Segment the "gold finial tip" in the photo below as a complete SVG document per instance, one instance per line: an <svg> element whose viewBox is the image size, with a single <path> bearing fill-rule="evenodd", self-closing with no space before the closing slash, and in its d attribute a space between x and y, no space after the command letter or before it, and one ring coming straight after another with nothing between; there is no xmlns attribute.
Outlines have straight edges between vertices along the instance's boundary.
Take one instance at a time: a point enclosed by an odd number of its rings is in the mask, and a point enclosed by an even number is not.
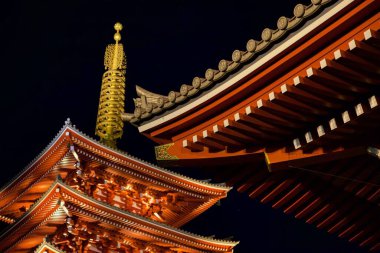
<svg viewBox="0 0 380 253"><path fill-rule="evenodd" d="M114 25L114 29L118 32L122 30L123 28L122 24L118 22Z"/></svg>
<svg viewBox="0 0 380 253"><path fill-rule="evenodd" d="M114 40L118 42L119 41L121 40L121 36L120 33L115 33L114 36Z"/></svg>

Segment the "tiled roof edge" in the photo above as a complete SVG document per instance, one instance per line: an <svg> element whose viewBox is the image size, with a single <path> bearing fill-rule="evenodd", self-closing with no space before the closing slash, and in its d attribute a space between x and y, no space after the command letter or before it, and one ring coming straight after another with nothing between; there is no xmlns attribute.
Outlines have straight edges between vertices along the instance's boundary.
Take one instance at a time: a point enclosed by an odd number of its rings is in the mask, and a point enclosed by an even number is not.
<svg viewBox="0 0 380 253"><path fill-rule="evenodd" d="M140 123L154 116L174 108L178 105L202 93L202 91L211 87L228 76L234 73L237 69L245 64L250 63L258 55L262 53L289 32L294 29L300 24L329 3L338 0L311 0L311 4L307 6L300 4L296 5L293 12L294 16L290 19L282 15L278 20L276 29L265 28L261 34L262 40L258 41L252 39L247 42L246 47L246 51L234 50L232 54L232 61L223 59L218 63L218 70L208 68L205 73L205 77L194 77L191 85L186 84L182 84L179 91L170 91L167 96L155 94L153 98L135 98L135 109L133 113L128 113L124 114L124 119L129 122L135 125ZM142 95L138 93L139 97Z"/></svg>

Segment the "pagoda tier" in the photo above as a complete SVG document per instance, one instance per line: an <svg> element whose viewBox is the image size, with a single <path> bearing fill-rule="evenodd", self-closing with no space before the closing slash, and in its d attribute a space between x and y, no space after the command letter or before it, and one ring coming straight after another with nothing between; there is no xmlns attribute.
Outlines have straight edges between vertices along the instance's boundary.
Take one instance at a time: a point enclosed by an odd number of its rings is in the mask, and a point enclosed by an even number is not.
<svg viewBox="0 0 380 253"><path fill-rule="evenodd" d="M156 149L156 158L166 165L208 166L216 177L238 187L239 192L245 192L264 203L272 203L273 208L282 208L285 212L373 251L380 250L379 218L380 190L380 137L378 133L379 126L380 80L380 2L371 0L314 1L308 6L296 5L293 18L280 17L276 29L264 29L261 41L249 40L246 51L234 50L231 61L221 60L217 70L208 69L204 77L195 77L192 85L182 85L179 92L170 92L168 96L153 94L138 87L138 100L146 103L136 103L135 113L128 120L139 128L140 132L160 144ZM152 109L145 104L150 101ZM156 101L166 101L163 105Z"/></svg>
<svg viewBox="0 0 380 253"><path fill-rule="evenodd" d="M230 188L223 185L215 185L182 176L168 171L133 157L120 151L103 145L83 134L72 126L69 120L55 138L41 154L5 187L0 192L0 220L12 225L0 238L1 243L0 251L17 252L28 252L42 242L45 235L52 235L61 229L67 216L71 217L84 222L90 222L89 226L96 227L97 221L104 221L104 231L119 231L112 219L122 219L136 229L141 229L141 235L129 235L139 243L151 244L157 240L161 240L158 246L165 248L178 248L177 252L181 252L182 248L192 248L182 252L202 252L215 246L216 252L230 252L233 242L225 244L216 240L215 245L210 248L203 246L198 247L195 242L199 240L209 241L207 239L195 236L191 239L192 235L175 229L192 219L226 196ZM196 244L179 246L175 238L162 239L173 235L172 231L178 231L179 235L185 234L185 240ZM161 239L154 233L158 230L162 231ZM82 211L85 205L89 212ZM125 230L123 234L129 234L130 230ZM94 205L98 206L98 211L94 210ZM143 237L147 232L151 237ZM146 226L153 226L146 231ZM20 240L20 246L16 241ZM69 215L68 211L74 215ZM119 214L124 216L120 218ZM220 246L216 247L219 242Z"/></svg>
<svg viewBox="0 0 380 253"><path fill-rule="evenodd" d="M42 247L48 246L53 247L52 252L61 252L57 250L68 252L98 253L102 252L117 253L141 253L145 252L160 253L191 252L231 252L236 242L217 240L195 235L161 223L121 209L98 200L85 194L64 183L59 177L32 207L0 235L0 252L30 252L38 246L38 253ZM50 243L47 246L45 237Z"/></svg>
<svg viewBox="0 0 380 253"><path fill-rule="evenodd" d="M68 123L45 150L11 182L0 191L0 219L6 222L11 223L16 220L47 190L58 175L70 186L88 195L112 205L167 224L177 227L192 219L213 205L220 199L225 197L230 188L222 185L214 185L185 177L150 164L116 150L106 147L84 135Z"/></svg>

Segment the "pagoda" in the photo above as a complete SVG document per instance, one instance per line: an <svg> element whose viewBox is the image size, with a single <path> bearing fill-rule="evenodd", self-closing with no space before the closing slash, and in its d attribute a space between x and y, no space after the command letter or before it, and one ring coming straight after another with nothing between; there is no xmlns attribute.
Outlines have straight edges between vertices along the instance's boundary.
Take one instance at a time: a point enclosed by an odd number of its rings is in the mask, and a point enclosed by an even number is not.
<svg viewBox="0 0 380 253"><path fill-rule="evenodd" d="M135 110L124 117L143 134L159 144L156 148L156 158L163 164L207 168L218 179L258 200L339 237L372 251L380 251L380 169L379 109L380 97L380 0L312 0L309 5L297 4L292 17L279 17L276 28L265 28L258 40L252 39L248 41L244 50L234 50L231 59L222 59L216 68L208 68L203 76L194 77L192 83L181 85L178 90L168 91L167 95L158 94L140 87L136 87Z"/></svg>
<svg viewBox="0 0 380 253"><path fill-rule="evenodd" d="M225 196L231 188L221 184L212 184L183 176L143 161L117 149L116 140L121 137L123 125L125 74L126 64L120 33L122 25L118 22L115 26L115 44L108 45L105 56L106 71L103 76L96 133L100 138L99 142L79 131L68 119L63 127L47 147L11 181L0 190L0 221L9 224L4 231L0 232L0 252L20 252L53 253L60 252L95 253L169 253L232 252L238 242L214 239L193 234L178 228L205 211Z"/></svg>

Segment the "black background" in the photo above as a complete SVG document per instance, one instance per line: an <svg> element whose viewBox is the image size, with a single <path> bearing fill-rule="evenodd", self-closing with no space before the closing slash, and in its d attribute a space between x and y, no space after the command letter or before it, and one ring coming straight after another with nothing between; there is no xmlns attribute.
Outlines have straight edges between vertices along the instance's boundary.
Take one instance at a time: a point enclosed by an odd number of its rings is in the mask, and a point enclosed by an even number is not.
<svg viewBox="0 0 380 253"><path fill-rule="evenodd" d="M81 131L94 136L95 125L103 66L103 56L106 45L113 42L113 26L116 21L123 22L122 41L126 50L128 64L127 75L126 112L133 112L132 98L136 96L133 88L137 84L154 92L166 94L171 90L178 90L182 83L190 84L194 76L203 76L206 68L216 68L220 59L230 59L234 49L244 49L248 39L260 39L261 31L266 27L275 28L277 20L280 16L292 17L293 7L299 2L309 4L306 0L277 1L273 0L197 1L93 1L89 2L69 1L32 1L20 0L2 4L0 12L0 55L1 69L0 90L1 94L0 107L0 139L1 174L0 185L4 184L29 163L51 140L69 117ZM248 198L247 194L237 194L234 189L227 199L222 200L221 206L215 206L183 227L188 231L207 236L214 235L218 238L234 236L234 240L241 241L234 252L365 252L356 246L285 214ZM136 128L127 124L119 147L136 156L154 162L153 142L138 133ZM186 174L201 179L205 178L201 171L187 170Z"/></svg>

